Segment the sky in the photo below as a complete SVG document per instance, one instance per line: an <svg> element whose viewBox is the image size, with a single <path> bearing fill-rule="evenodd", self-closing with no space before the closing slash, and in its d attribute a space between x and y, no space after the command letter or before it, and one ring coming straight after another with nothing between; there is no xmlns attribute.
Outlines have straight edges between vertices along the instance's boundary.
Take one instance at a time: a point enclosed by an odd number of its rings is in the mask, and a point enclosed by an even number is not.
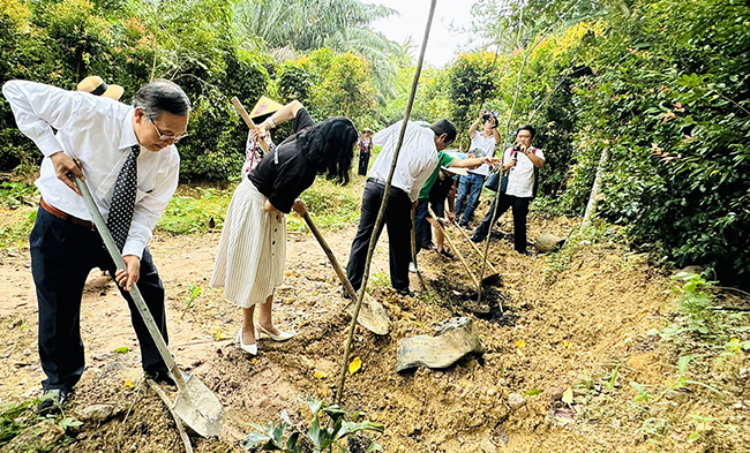
<svg viewBox="0 0 750 453"><path fill-rule="evenodd" d="M459 33L450 30L451 22L456 26L468 27L471 22L470 6L475 2L466 0L438 0L425 56L426 62L433 66L440 68L444 66L454 58L455 53L467 47L473 41L470 33ZM430 5L430 0L368 0L374 4L381 4L396 10L399 14L372 23L373 29L383 33L386 37L399 43L403 43L407 37L411 36L414 47L412 54L416 62L420 49Z"/></svg>

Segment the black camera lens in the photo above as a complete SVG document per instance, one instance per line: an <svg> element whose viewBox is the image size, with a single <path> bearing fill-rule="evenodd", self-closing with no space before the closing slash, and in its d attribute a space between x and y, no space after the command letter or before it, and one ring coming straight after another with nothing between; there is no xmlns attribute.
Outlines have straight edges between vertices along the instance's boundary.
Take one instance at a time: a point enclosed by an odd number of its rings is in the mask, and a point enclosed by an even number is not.
<svg viewBox="0 0 750 453"><path fill-rule="evenodd" d="M485 113L482 118L484 122L488 121L490 119L491 115L490 113Z"/></svg>

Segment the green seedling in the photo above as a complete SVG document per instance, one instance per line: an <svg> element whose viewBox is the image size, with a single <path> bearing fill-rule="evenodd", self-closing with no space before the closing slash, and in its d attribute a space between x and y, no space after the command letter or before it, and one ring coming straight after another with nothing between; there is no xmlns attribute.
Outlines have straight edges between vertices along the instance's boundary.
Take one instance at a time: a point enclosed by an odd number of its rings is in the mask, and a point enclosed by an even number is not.
<svg viewBox="0 0 750 453"><path fill-rule="evenodd" d="M181 319L184 318L186 311L192 307L195 300L202 292L202 288L199 286L188 284L187 289L188 293L185 299L185 305L183 311L181 315Z"/></svg>
<svg viewBox="0 0 750 453"><path fill-rule="evenodd" d="M351 453L346 446L340 444L346 437L360 431L366 431L383 432L384 425L365 420L361 422L347 421L346 413L336 405L323 407L324 402L308 397L307 404L313 414L313 419L307 432L296 429L285 409L280 414L281 422L276 424L271 421L266 422L264 426L253 425L257 432L250 432L243 442L243 446L247 451L262 444L262 451L280 451L284 453L301 453L306 450L306 445L312 446L313 453L332 452L335 446L340 453ZM383 451L380 445L374 443L368 448L367 453L378 451ZM356 410L348 420L354 420L364 414ZM325 414L329 419L328 427L324 427L321 418Z"/></svg>

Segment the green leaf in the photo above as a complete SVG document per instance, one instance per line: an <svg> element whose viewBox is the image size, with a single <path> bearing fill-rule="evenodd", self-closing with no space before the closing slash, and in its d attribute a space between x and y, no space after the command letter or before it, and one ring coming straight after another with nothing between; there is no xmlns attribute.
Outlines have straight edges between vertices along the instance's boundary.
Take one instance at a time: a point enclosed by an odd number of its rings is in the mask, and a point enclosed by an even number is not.
<svg viewBox="0 0 750 453"><path fill-rule="evenodd" d="M700 439L701 438L701 434L698 432L692 432L689 436L688 438L688 442L693 443Z"/></svg>
<svg viewBox="0 0 750 453"><path fill-rule="evenodd" d="M383 447L378 444L374 442L370 445L370 446L366 451L366 453L371 453L376 451L381 452L383 451Z"/></svg>
<svg viewBox="0 0 750 453"><path fill-rule="evenodd" d="M129 348L126 346L122 346L124 347L120 347L114 350L113 352L119 354L126 354L129 352Z"/></svg>
<svg viewBox="0 0 750 453"><path fill-rule="evenodd" d="M257 432L250 432L247 436L243 442L243 447L248 450L257 446L263 443L265 443L271 440L270 436Z"/></svg>
<svg viewBox="0 0 750 453"><path fill-rule="evenodd" d="M524 396L531 396L539 394L542 392L540 389L534 388L529 390L524 393Z"/></svg>

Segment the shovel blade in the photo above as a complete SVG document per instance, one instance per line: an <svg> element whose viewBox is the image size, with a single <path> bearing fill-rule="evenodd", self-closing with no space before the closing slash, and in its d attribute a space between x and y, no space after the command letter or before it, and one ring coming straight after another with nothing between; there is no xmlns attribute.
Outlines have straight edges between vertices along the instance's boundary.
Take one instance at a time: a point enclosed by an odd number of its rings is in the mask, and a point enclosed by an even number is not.
<svg viewBox="0 0 750 453"><path fill-rule="evenodd" d="M185 373L185 380L186 386L180 389L176 399L173 405L174 412L180 417L183 422L198 434L203 437L218 437L221 429L223 414L223 408L216 395L196 377Z"/></svg>
<svg viewBox="0 0 750 453"><path fill-rule="evenodd" d="M365 294L365 298L360 309L357 320L360 324L372 332L378 335L388 335L390 320L385 309L381 304L370 297L369 295ZM345 311L351 316L353 316L356 302L353 301L347 305Z"/></svg>

